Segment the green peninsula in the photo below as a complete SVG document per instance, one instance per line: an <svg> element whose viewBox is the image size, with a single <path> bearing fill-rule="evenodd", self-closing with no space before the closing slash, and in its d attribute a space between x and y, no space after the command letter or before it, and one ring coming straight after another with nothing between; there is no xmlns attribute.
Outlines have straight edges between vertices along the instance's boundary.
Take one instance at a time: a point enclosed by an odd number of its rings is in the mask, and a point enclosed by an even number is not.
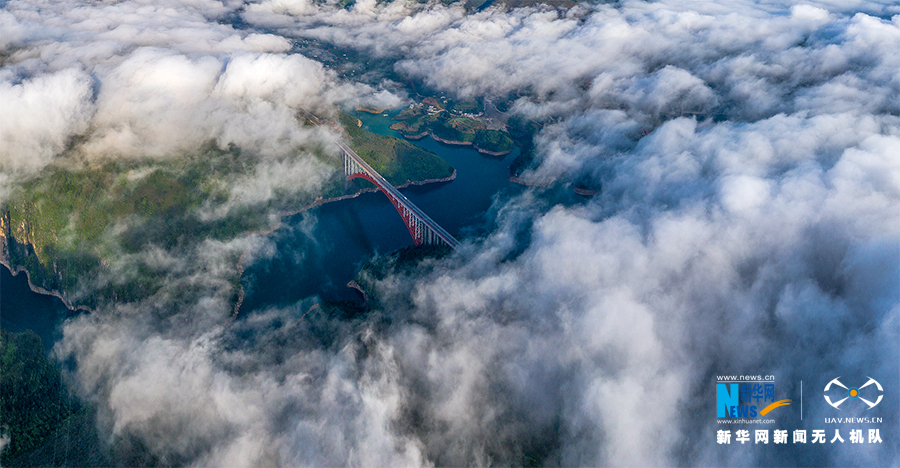
<svg viewBox="0 0 900 468"><path fill-rule="evenodd" d="M498 156L508 154L515 148L515 144L506 132L494 129L488 129L484 122L475 117L483 114L483 107L476 102L442 103L432 98L427 98L421 103L413 104L392 118L397 121L391 128L398 131L406 138L414 140L430 135L436 140L447 144L472 146L481 153Z"/></svg>
<svg viewBox="0 0 900 468"><path fill-rule="evenodd" d="M455 175L455 169L436 154L399 138L381 136L368 131L361 127L359 119L343 112L339 118L342 126L350 138L348 142L350 147L389 182L395 186L401 186L415 182L440 181L449 180Z"/></svg>

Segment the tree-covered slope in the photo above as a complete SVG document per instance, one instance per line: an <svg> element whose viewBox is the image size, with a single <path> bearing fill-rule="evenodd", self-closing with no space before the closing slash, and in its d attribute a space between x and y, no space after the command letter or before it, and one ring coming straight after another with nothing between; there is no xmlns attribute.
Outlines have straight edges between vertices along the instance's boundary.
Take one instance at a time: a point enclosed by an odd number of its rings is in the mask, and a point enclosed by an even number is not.
<svg viewBox="0 0 900 468"><path fill-rule="evenodd" d="M398 138L377 135L362 128L356 118L343 112L340 116L340 122L350 138L349 145L369 164L392 184L398 185L411 181L448 178L453 174L453 169L449 164L434 153Z"/></svg>
<svg viewBox="0 0 900 468"><path fill-rule="evenodd" d="M9 444L0 455L0 461L5 465L12 460L41 446L44 440L56 430L61 423L77 411L79 405L68 393L57 367L48 357L39 337L34 332L12 333L0 328L0 412L0 424L4 436L9 438Z"/></svg>

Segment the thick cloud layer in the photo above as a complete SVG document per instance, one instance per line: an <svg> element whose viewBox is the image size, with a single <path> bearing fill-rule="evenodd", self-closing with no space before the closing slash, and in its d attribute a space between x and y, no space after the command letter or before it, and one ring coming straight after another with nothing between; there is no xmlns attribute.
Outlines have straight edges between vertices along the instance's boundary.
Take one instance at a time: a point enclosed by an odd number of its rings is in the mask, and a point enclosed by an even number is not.
<svg viewBox="0 0 900 468"><path fill-rule="evenodd" d="M567 104L563 110L583 106L586 100L596 107L623 108L654 115L684 111L717 112L748 119L801 110L830 112L852 94L869 97L852 101L870 111L897 112L897 55L889 53L897 45L896 24L889 19L900 11L892 4L798 5L785 9L774 5L758 7L741 2L702 4L674 2L625 2L621 8L576 7L563 14L549 8L521 9L508 13L492 10L464 17L455 9L430 8L411 16L394 4L382 7L360 6L333 15L328 11L294 18L286 14L265 16L248 13L245 18L293 34L324 39L374 54L400 58L396 69L433 86L465 96L532 92L541 100ZM819 103L814 96L824 93L828 96Z"/></svg>
<svg viewBox="0 0 900 468"><path fill-rule="evenodd" d="M157 263L172 272L172 284L146 303L111 307L68 322L56 354L75 363L74 378L82 394L101 408L99 425L115 438L136 437L164 463L210 465L469 465L546 463L570 466L749 465L896 465L900 459L896 390L900 385L900 158L900 11L890 3L671 2L576 7L563 14L549 8L491 9L467 16L461 6L358 3L346 10L307 2L257 2L244 6L240 19L251 26L327 41L397 61L396 72L452 94L517 99L513 112L549 122L536 138L537 164L524 178L563 185L587 178L602 190L589 201L571 206L552 205L553 194L531 191L498 207L495 232L466 246L464 254L423 265L415 275L395 274L377 284L382 307L351 319L331 315L312 300L228 321L230 292L223 272L238 255L272 256L271 244L255 235L228 243L208 242L187 253L154 252ZM12 1L0 17L5 29L4 93L23 99L46 86L71 90L41 111L40 124L1 134L39 160L8 166L23 171L42 167L80 127L79 113L91 114L90 151L165 156L206 137L276 155L304 137L286 123L291 105L329 105L338 86L325 69L308 59L283 54L289 42L275 35L238 32L215 21L237 11L237 5L213 3L156 7L127 1L113 6L62 8L47 19ZM793 392L797 382L854 374L875 376L885 388L881 445L721 446L715 443L715 374L775 374L781 391ZM778 429L820 429L832 409L818 401L805 406L804 423ZM274 162L260 169L261 180L288 171ZM269 188L250 179L237 190L260 194Z"/></svg>
<svg viewBox="0 0 900 468"><path fill-rule="evenodd" d="M60 157L94 160L100 158L166 158L192 152L212 141L223 149L235 144L250 155L283 161L303 146L322 143L323 139L300 128L295 115L298 106L316 110L331 109L335 101L353 95L355 87L340 84L321 64L300 55L286 54L291 41L276 35L237 30L219 21L234 9L218 2L124 2L88 6L77 2L12 2L5 3L0 15L3 26L2 71L0 75L0 167L4 172L0 185L0 199L5 199L15 182L27 178ZM319 188L322 174L311 178L308 188ZM306 181L300 178L293 184L302 189ZM299 164L309 165L309 161L300 158ZM320 166L317 171L327 173L328 169Z"/></svg>
<svg viewBox="0 0 900 468"><path fill-rule="evenodd" d="M410 301L411 323L390 338L403 369L437 393L418 410L458 430L468 449L487 439L511 447L531 437L558 437L550 462L567 466L605 464L632 466L827 463L889 465L897 460L897 444L889 444L852 454L834 446L797 454L755 450L739 452L715 444L713 375L756 371L777 376L785 387L856 369L896 386L898 354L898 198L896 149L900 139L860 130L860 139L826 160L816 156L828 143L819 140L798 151L774 150L780 165L776 175L749 150L738 161L730 145L749 138L775 147L782 130L825 135L832 118L781 117L748 126L721 125L703 129L687 118L668 122L626 157L609 163L617 175L604 179L607 194L578 209L555 208L533 218L531 245L513 261L502 261L509 248L507 233L497 234L473 261L415 282L415 291L386 281L383 292ZM815 403L805 416L819 429L830 408ZM897 425L897 405L893 402L878 413L886 416L885 433ZM473 454L457 454L450 464L471 462ZM806 397L821 398L815 388Z"/></svg>

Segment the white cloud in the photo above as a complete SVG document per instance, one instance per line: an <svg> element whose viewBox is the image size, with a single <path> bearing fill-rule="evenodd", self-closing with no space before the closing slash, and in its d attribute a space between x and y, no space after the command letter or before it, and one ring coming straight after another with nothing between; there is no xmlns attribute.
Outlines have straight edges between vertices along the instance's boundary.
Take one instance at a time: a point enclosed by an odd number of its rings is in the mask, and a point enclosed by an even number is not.
<svg viewBox="0 0 900 468"><path fill-rule="evenodd" d="M65 148L70 136L85 131L93 112L91 80L85 73L75 69L68 69L51 74L19 81L12 71L0 71L0 171L18 173L36 170L46 165Z"/></svg>
<svg viewBox="0 0 900 468"><path fill-rule="evenodd" d="M320 142L322 138L300 128L294 112L301 106L316 111L330 110L335 103L363 88L342 85L322 65L299 55L286 54L292 45L288 39L277 35L237 30L219 20L239 6L211 1L147 3L140 2L88 5L61 3L40 6L30 2L10 2L1 15L10 32L3 45L4 63L0 75L2 148L0 160L3 170L2 199L16 184L42 169L65 150L67 142L78 140L76 151L79 158L163 158L196 151L211 140L224 149L233 144L242 148L247 156L281 159L307 144ZM297 179L297 187L316 188L325 174L310 174L309 184ZM299 165L310 168L310 160Z"/></svg>
<svg viewBox="0 0 900 468"><path fill-rule="evenodd" d="M164 462L218 465L432 465L523 464L526 456L549 465L666 465L803 464L814 458L829 464L897 465L897 444L876 446L863 453L831 444L812 454L794 446L787 454L763 448L740 460L715 444L711 376L721 372L772 372L784 384L850 369L878 374L886 388L898 387L900 163L895 155L900 143L900 15L895 6L876 2L668 2L583 6L565 15L548 8L490 9L467 16L459 5L360 2L351 8L300 2L254 2L241 16L249 25L322 40L395 60L397 73L461 95L520 96L513 112L551 121L536 138L538 164L524 177L565 184L587 179L601 190L581 205L553 206L538 192L528 192L498 207L498 229L460 255L431 263L413 276L394 274L378 284L382 308L349 320L330 315L312 300L230 321L230 269L241 252L271 256L273 247L255 236L228 243L207 242L186 253L150 249L135 255L170 272L166 287L146 303L114 306L67 322L57 354L77 363L73 377L113 430L138 437ZM321 168L282 159L296 144L320 137L300 132L291 121L294 106L330 106L340 94L372 94L368 86L342 86L317 63L284 53L290 41L270 34L243 32L213 21L235 12L235 5L211 2L52 7L43 19L27 4L12 1L0 19L12 32L5 43L4 93L41 96L37 89L79 89L91 96L91 80L97 81L96 100L50 94L44 108L15 144L41 155L31 169L45 165L71 134L88 131L69 116L90 112L90 152L165 155L209 139L253 148L266 158L255 173L233 186L234 198L256 201L271 197L296 178L318 183ZM885 400L885 427L897 426L897 403ZM726 116L727 120L675 117L684 110ZM821 403L807 407L811 421L825 417Z"/></svg>

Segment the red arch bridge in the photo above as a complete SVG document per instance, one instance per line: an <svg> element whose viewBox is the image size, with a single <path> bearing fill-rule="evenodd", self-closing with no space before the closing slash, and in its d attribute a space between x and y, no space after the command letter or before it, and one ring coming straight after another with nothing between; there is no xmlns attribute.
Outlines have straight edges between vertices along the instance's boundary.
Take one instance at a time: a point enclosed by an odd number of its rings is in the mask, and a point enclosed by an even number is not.
<svg viewBox="0 0 900 468"><path fill-rule="evenodd" d="M363 178L375 184L387 197L397 210L408 229L416 245L430 245L445 244L456 250L461 244L445 230L400 192L342 141L338 140L337 145L341 148L344 174L348 180Z"/></svg>
<svg viewBox="0 0 900 468"><path fill-rule="evenodd" d="M456 250L461 244L419 208L401 193L382 176L368 164L353 150L341 140L335 140L341 150L344 174L348 180L363 178L373 183L386 195L400 215L416 245L430 245L445 244ZM314 125L320 125L325 123L337 130L340 126L329 122L324 122L311 113L303 109L299 109L297 113Z"/></svg>

